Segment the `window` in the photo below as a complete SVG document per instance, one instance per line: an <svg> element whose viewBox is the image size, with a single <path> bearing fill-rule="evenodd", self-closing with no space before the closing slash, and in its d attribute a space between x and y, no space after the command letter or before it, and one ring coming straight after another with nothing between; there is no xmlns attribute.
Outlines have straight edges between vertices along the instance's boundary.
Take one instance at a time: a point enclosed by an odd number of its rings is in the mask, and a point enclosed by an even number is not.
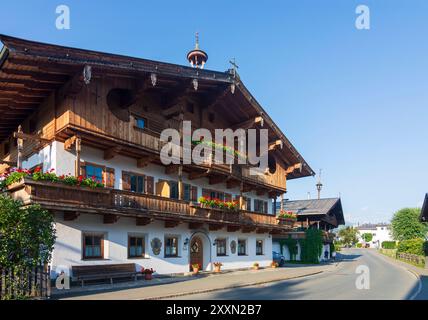
<svg viewBox="0 0 428 320"><path fill-rule="evenodd" d="M170 181L169 183L170 189L170 198L173 199L178 199L179 197L178 182L174 181Z"/></svg>
<svg viewBox="0 0 428 320"><path fill-rule="evenodd" d="M238 239L238 256L242 256L246 255L246 240L242 239Z"/></svg>
<svg viewBox="0 0 428 320"><path fill-rule="evenodd" d="M186 201L191 201L191 186L188 184L183 184L183 188L184 190L183 195L183 199Z"/></svg>
<svg viewBox="0 0 428 320"><path fill-rule="evenodd" d="M130 174L130 191L136 192L139 193L143 193L145 192L144 188L145 184L145 180L143 175Z"/></svg>
<svg viewBox="0 0 428 320"><path fill-rule="evenodd" d="M256 240L256 255L263 255L263 240Z"/></svg>
<svg viewBox="0 0 428 320"><path fill-rule="evenodd" d="M83 237L83 259L103 259L104 257L104 235L102 234L84 234Z"/></svg>
<svg viewBox="0 0 428 320"><path fill-rule="evenodd" d="M128 239L128 258L135 258L140 257L140 258L145 256L145 240L144 236L129 236Z"/></svg>
<svg viewBox="0 0 428 320"><path fill-rule="evenodd" d="M102 183L103 181L103 174L104 168L101 166L99 166L91 164L87 164L85 167L86 172L85 176L86 178L90 178L94 177L97 182Z"/></svg>
<svg viewBox="0 0 428 320"><path fill-rule="evenodd" d="M146 128L146 121L147 123L146 119L138 117L136 117L135 120L136 120L136 124L137 128L143 129Z"/></svg>
<svg viewBox="0 0 428 320"><path fill-rule="evenodd" d="M268 202L266 201L255 199L254 202L254 211L257 212L263 213L267 213Z"/></svg>
<svg viewBox="0 0 428 320"><path fill-rule="evenodd" d="M252 208L251 204L252 202L251 198L244 198L246 205L246 209L247 211L251 211L251 206Z"/></svg>
<svg viewBox="0 0 428 320"><path fill-rule="evenodd" d="M226 239L216 239L216 242L217 256L226 256Z"/></svg>
<svg viewBox="0 0 428 320"><path fill-rule="evenodd" d="M176 237L166 237L165 240L165 251L164 256L167 257L177 257L178 255L178 238Z"/></svg>

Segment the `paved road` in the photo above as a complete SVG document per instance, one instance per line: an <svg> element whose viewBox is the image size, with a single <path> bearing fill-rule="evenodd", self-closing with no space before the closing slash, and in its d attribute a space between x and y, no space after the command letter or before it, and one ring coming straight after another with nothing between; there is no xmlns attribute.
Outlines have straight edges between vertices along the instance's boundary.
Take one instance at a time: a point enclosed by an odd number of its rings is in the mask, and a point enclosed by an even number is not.
<svg viewBox="0 0 428 320"><path fill-rule="evenodd" d="M368 249L347 249L338 258L343 260L339 267L321 274L298 279L287 280L269 284L230 290L226 290L180 297L174 299L219 299L223 300L238 299L255 299L259 300L268 299L336 299L354 300L365 299L413 299L419 288L419 280L411 273L402 267L391 262L380 254ZM367 266L369 269L370 289L357 289L356 282L358 275L355 270L361 265Z"/></svg>

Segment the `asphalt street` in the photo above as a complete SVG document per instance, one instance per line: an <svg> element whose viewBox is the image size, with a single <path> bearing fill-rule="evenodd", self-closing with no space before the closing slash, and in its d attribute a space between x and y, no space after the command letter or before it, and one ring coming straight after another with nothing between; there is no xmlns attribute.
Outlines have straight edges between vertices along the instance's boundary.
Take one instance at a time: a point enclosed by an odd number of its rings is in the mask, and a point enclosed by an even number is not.
<svg viewBox="0 0 428 320"><path fill-rule="evenodd" d="M297 279L293 279L267 284L249 287L183 296L174 299L212 299L227 300L238 299L272 300L279 299L283 300L294 299L332 299L359 300L392 299L399 300L416 298L420 290L420 281L416 276L401 266L394 263L372 250L366 249L347 249L337 256L341 261L339 267L320 274Z"/></svg>

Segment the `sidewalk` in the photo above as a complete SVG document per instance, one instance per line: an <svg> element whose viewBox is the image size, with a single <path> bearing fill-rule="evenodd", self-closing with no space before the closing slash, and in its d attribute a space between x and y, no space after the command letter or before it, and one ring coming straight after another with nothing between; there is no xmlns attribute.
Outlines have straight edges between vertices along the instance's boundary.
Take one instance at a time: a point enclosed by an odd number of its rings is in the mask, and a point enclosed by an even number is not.
<svg viewBox="0 0 428 320"><path fill-rule="evenodd" d="M142 281L140 286L131 288L122 286L118 287L109 285L104 287L104 290L99 288L98 292L90 291L90 286L85 291L75 292L70 291L59 294L54 294L52 298L57 299L114 300L126 300L159 299L172 298L187 295L250 286L308 276L317 274L331 270L337 267L339 262L330 264L312 265L295 265L288 267L274 269L270 268L258 270L250 270L229 272L218 274L212 273L195 277L179 277L175 279L170 278L166 279L154 280L154 282Z"/></svg>

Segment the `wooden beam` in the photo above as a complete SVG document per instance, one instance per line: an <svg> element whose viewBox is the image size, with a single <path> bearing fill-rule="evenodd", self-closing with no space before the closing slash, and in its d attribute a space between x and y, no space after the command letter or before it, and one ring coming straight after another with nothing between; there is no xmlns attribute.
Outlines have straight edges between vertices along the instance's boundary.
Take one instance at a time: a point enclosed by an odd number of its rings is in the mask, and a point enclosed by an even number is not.
<svg viewBox="0 0 428 320"><path fill-rule="evenodd" d="M103 223L106 224L112 224L117 222L119 218L119 216L114 214L104 214L103 217Z"/></svg>
<svg viewBox="0 0 428 320"><path fill-rule="evenodd" d="M217 231L222 229L224 225L220 224L211 224L211 222L208 226L209 231Z"/></svg>
<svg viewBox="0 0 428 320"><path fill-rule="evenodd" d="M172 228L177 227L180 223L180 221L178 220L165 220L164 227L167 228Z"/></svg>
<svg viewBox="0 0 428 320"><path fill-rule="evenodd" d="M239 180L229 179L228 181L227 179L226 185L227 189L238 187L240 185L240 181Z"/></svg>
<svg viewBox="0 0 428 320"><path fill-rule="evenodd" d="M150 224L153 220L152 218L146 217L137 217L136 220L136 225L139 226L144 226Z"/></svg>
<svg viewBox="0 0 428 320"><path fill-rule="evenodd" d="M257 189L256 194L256 195L261 196L263 196L266 192L266 190L264 189Z"/></svg>
<svg viewBox="0 0 428 320"><path fill-rule="evenodd" d="M75 143L76 142L77 136L73 136L71 137L66 140L65 139L64 146L64 150L70 151Z"/></svg>
<svg viewBox="0 0 428 320"><path fill-rule="evenodd" d="M252 128L257 125L260 125L260 127L263 127L264 123L264 119L260 116L256 116L258 117L253 118L237 124L233 125L232 128L234 130L238 129L242 129L246 130Z"/></svg>
<svg viewBox="0 0 428 320"><path fill-rule="evenodd" d="M108 160L112 159L120 152L122 148L118 146L115 146L108 149L104 150L104 160Z"/></svg>
<svg viewBox="0 0 428 320"><path fill-rule="evenodd" d="M142 156L141 158L137 159L137 166L138 168L142 168L146 166L152 161L153 161L154 157L149 155L145 155L147 156Z"/></svg>
<svg viewBox="0 0 428 320"><path fill-rule="evenodd" d="M14 138L19 139L34 141L37 141L43 143L49 143L50 141L49 139L41 138L40 135L31 134L27 134L22 132L14 132L13 135Z"/></svg>
<svg viewBox="0 0 428 320"><path fill-rule="evenodd" d="M74 97L81 91L85 84L89 84L91 73L91 67L87 65L82 69L78 72L66 83L62 87L57 90L56 97L57 98L56 103L59 104L66 98L70 96L70 97Z"/></svg>
<svg viewBox="0 0 428 320"><path fill-rule="evenodd" d="M268 150L271 151L279 149L282 149L283 147L283 141L279 139L275 141L270 143L269 144Z"/></svg>
<svg viewBox="0 0 428 320"><path fill-rule="evenodd" d="M234 232L238 231L241 227L242 226L238 226L232 225L234 226L227 226L227 232Z"/></svg>
<svg viewBox="0 0 428 320"><path fill-rule="evenodd" d="M218 175L220 176L210 176L209 179L209 184L212 185L221 183L226 181L228 177L226 176Z"/></svg>
<svg viewBox="0 0 428 320"><path fill-rule="evenodd" d="M256 233L259 234L268 233L270 230L267 228L258 227L256 230Z"/></svg>
<svg viewBox="0 0 428 320"><path fill-rule="evenodd" d="M246 184L244 184L242 188L242 192L249 192L254 189L254 187L250 185Z"/></svg>
<svg viewBox="0 0 428 320"><path fill-rule="evenodd" d="M189 229L193 230L197 229L201 229L202 228L204 224L200 222L190 222L189 225Z"/></svg>
<svg viewBox="0 0 428 320"><path fill-rule="evenodd" d="M243 233L248 233L252 232L256 230L256 226L245 226L247 227L243 227L242 230Z"/></svg>
<svg viewBox="0 0 428 320"><path fill-rule="evenodd" d="M302 168L302 163L299 163L295 164L287 168L285 174L286 172L286 175L293 173L296 170L300 170L301 172Z"/></svg>
<svg viewBox="0 0 428 320"><path fill-rule="evenodd" d="M179 173L179 171L180 165L169 165L165 167L165 174L172 174Z"/></svg>
<svg viewBox="0 0 428 320"><path fill-rule="evenodd" d="M188 179L191 180L200 179L198 178L206 177L211 171L211 169L209 169L203 172L195 172L193 171L189 174Z"/></svg>
<svg viewBox="0 0 428 320"><path fill-rule="evenodd" d="M4 164L8 165L12 167L16 167L17 166L17 162L8 161L2 160L0 160L0 164Z"/></svg>
<svg viewBox="0 0 428 320"><path fill-rule="evenodd" d="M80 216L80 213L76 212L71 212L65 211L63 217L64 221L72 221L76 219Z"/></svg>

